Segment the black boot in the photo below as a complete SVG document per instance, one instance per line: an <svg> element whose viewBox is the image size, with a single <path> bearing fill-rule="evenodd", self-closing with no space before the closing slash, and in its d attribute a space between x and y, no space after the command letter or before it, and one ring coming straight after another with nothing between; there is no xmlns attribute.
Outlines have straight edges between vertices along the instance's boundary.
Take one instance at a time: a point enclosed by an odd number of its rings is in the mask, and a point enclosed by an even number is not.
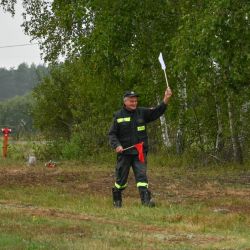
<svg viewBox="0 0 250 250"><path fill-rule="evenodd" d="M151 198L151 193L147 188L141 187L143 188L139 188L140 197L141 199L142 205L150 207L155 207L155 203Z"/></svg>
<svg viewBox="0 0 250 250"><path fill-rule="evenodd" d="M116 188L112 188L113 199L113 203L114 207L118 208L122 207L122 191Z"/></svg>

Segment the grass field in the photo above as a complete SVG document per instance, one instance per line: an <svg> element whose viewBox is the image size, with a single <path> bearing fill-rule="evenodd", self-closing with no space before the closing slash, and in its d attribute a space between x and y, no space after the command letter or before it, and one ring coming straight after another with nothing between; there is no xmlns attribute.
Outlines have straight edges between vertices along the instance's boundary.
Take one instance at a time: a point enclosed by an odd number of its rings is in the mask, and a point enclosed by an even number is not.
<svg viewBox="0 0 250 250"><path fill-rule="evenodd" d="M157 205L156 209L141 206L132 173L130 175L128 188L124 193L124 206L120 209L113 209L111 199L111 188L114 182L113 165L91 165L93 164L61 163L55 168L46 168L42 163L34 167L28 167L24 164L1 159L0 170L0 249L245 249L250 249L250 170L246 168L227 166L222 167L180 168L155 164L153 159L149 159L150 165L148 173L150 181L150 187Z"/></svg>

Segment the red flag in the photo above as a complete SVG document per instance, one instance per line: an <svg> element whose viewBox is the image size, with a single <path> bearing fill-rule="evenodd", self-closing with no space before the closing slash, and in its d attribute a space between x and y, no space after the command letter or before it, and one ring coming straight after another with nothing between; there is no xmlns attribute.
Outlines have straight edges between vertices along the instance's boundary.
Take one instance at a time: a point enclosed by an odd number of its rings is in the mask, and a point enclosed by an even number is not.
<svg viewBox="0 0 250 250"><path fill-rule="evenodd" d="M143 143L145 142L141 142L141 143L136 144L133 146L137 149L138 153L138 157L140 162L144 163L144 159L143 148Z"/></svg>

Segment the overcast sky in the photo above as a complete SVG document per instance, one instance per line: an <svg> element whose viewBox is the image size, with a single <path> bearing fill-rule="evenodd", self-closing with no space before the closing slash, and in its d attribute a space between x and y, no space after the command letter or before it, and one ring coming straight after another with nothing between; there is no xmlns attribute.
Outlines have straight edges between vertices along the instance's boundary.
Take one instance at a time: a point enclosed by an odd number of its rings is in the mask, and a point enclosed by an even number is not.
<svg viewBox="0 0 250 250"><path fill-rule="evenodd" d="M12 67L16 68L19 64L25 62L29 65L32 63L39 64L44 64L40 56L40 51L38 45L27 46L17 47L3 48L1 47L16 45L26 44L30 43L31 38L29 36L25 35L21 26L22 22L22 18L21 14L22 10L21 4L18 4L16 10L16 14L13 18L9 13L5 13L0 7L0 67L8 68Z"/></svg>

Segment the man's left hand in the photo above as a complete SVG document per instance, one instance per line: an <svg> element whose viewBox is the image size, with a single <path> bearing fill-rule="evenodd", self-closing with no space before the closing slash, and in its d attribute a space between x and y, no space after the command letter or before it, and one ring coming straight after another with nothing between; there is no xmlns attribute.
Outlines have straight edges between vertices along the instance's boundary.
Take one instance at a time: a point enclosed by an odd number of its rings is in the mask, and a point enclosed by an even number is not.
<svg viewBox="0 0 250 250"><path fill-rule="evenodd" d="M163 101L166 105L168 103L170 98L171 98L172 94L172 90L168 87L165 92L164 98Z"/></svg>

